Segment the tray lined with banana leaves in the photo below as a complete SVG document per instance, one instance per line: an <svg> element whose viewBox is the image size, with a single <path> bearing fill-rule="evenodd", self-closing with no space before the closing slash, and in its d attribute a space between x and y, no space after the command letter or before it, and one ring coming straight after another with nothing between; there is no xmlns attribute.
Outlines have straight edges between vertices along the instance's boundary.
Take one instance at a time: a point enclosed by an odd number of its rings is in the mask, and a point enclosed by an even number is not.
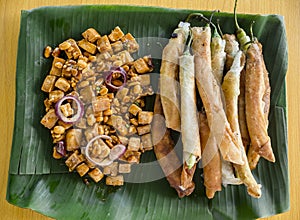
<svg viewBox="0 0 300 220"><path fill-rule="evenodd" d="M271 96L268 133L272 142L273 152L276 159L275 164L262 159L252 173L262 186L262 196L258 199L250 197L244 186L226 186L211 199L206 198L202 169L196 169L195 178L195 190L190 196L179 199L175 191L169 185L159 165L152 166L149 172L144 168L136 172L136 181L126 182L122 187L107 186L104 182L85 184L75 172L69 172L63 161L52 158L52 140L48 130L41 125L40 121L45 112L43 102L45 96L40 89L44 79L51 67L51 60L43 58L43 50L48 45L55 46L69 38L80 39L82 32L91 27L95 28L100 33L109 33L114 27L118 26L125 32L131 33L137 40L140 46L137 56L141 57L151 54L154 66L154 73L159 73L162 51L179 22L185 20L189 14L197 12L209 17L212 12L150 7L110 5L85 5L81 6L44 7L22 12L17 61L15 122L7 191L7 198L8 202L17 206L31 209L53 218L60 219L155 219L178 219L183 218L202 219L251 219L273 215L287 211L289 207L289 185L287 153L287 137L286 86L285 79L287 67L287 43L283 17L278 15L254 15L238 14L239 23L240 27L249 27L254 20L253 33L263 46L263 52L266 66L269 72L271 91ZM216 13L212 21L218 20L223 33L235 33L233 14L225 13ZM155 155L153 151L149 151L142 156L141 163L155 161ZM153 89L157 89L157 77L153 77ZM154 180L150 178L152 174L161 177ZM153 108L153 101L150 100L148 108ZM143 177L146 181L142 182Z"/></svg>

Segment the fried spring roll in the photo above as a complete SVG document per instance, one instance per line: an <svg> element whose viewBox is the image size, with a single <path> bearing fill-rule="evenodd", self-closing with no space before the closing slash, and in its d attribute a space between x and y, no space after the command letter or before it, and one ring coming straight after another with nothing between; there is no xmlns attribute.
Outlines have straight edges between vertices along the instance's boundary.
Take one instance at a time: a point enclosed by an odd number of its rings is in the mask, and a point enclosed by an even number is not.
<svg viewBox="0 0 300 220"><path fill-rule="evenodd" d="M226 55L225 50L226 41L220 37L220 36L215 29L215 32L213 38L212 36L211 45L211 55L212 71L218 83L221 84L223 76L224 67L226 59Z"/></svg>
<svg viewBox="0 0 300 220"><path fill-rule="evenodd" d="M171 187L172 187L176 190L178 195L181 198L190 195L194 190L195 184L192 182L184 187L181 184L181 180L182 164L174 150L175 145L171 137L171 130L167 128L165 123L164 117L160 96L156 95L154 107L154 116L152 124L152 140L154 144L154 151L160 165ZM161 117L154 117L159 116Z"/></svg>
<svg viewBox="0 0 300 220"><path fill-rule="evenodd" d="M270 98L271 88L269 82L269 78L268 74L269 74L266 68L266 66L264 62L263 54L261 52L261 58L263 63L264 79L265 90L262 100L263 98L264 108L264 118L267 124L269 123L268 120L269 111L270 107ZM248 153L248 158L249 164L251 169L255 169L257 165L260 158L259 154L258 154L252 146L250 146ZM261 50L262 50L262 46L258 41L258 45L260 49Z"/></svg>
<svg viewBox="0 0 300 220"><path fill-rule="evenodd" d="M161 99L163 110L166 120L166 126L176 131L180 131L181 128L180 123L180 99L179 76L179 57L183 54L184 48L189 32L189 23L180 22L177 29L174 30L172 37L169 41L165 48L163 49L161 66L160 71L160 89Z"/></svg>
<svg viewBox="0 0 300 220"><path fill-rule="evenodd" d="M196 167L196 162L200 160L201 156L200 136L199 131L198 123L194 123L198 121L196 102L196 90L194 74L194 56L191 55L188 48L180 58L180 70L179 74L180 80L181 104L181 131L183 147L183 167L181 177L181 185L186 189L192 182L192 181Z"/></svg>
<svg viewBox="0 0 300 220"><path fill-rule="evenodd" d="M238 164L243 164L241 153L236 139L231 129L226 117L221 98L221 94L220 87L216 81L212 73L211 64L211 57L210 46L211 32L210 27L192 27L193 40L192 47L195 58L195 72L196 84L206 112L211 135L208 141L208 144L217 144L220 150L222 157L227 161Z"/></svg>
<svg viewBox="0 0 300 220"><path fill-rule="evenodd" d="M230 66L231 68L235 56L239 50L239 45L235 35L233 34L225 34L222 36L226 43L225 46L226 58L225 65L224 70L225 68L225 72L228 72L230 70Z"/></svg>
<svg viewBox="0 0 300 220"><path fill-rule="evenodd" d="M243 69L240 76L240 94L238 98L238 117L240 129L240 131L243 143L246 152L250 143L250 139L248 131L246 119L245 102L245 69ZM239 50L239 44L234 34L224 34L223 37L225 39L226 43L225 49L226 55L225 71L228 72L230 69L232 65L234 58L238 52Z"/></svg>
<svg viewBox="0 0 300 220"><path fill-rule="evenodd" d="M265 100L269 100L268 95L265 95L270 89L268 85L266 85L267 77L265 65L263 59L262 50L258 42L253 42L250 46L247 51L246 73L245 88L246 111L246 115L247 123L249 134L251 141L251 145L254 151L258 153L259 155L272 162L275 162L275 159L271 145L271 141L267 131L268 127L268 120L266 114L265 106L270 104Z"/></svg>
<svg viewBox="0 0 300 220"><path fill-rule="evenodd" d="M245 60L244 54L240 50L236 55L230 70L226 74L223 82L222 87L224 94L226 106L226 114L231 127L236 136L240 146L244 163L243 165L239 165L235 164L233 165L237 173L237 175L244 184L246 185L249 196L250 194L252 197L259 198L261 195L261 186L257 183L252 174L248 163L246 153L244 149L240 132L238 117L238 97L240 93L240 74L243 68L244 68Z"/></svg>
<svg viewBox="0 0 300 220"><path fill-rule="evenodd" d="M206 196L210 199L212 199L217 191L221 191L222 187L222 174L221 169L222 171L222 166L220 154L217 148L216 147L216 151L212 159L203 167L204 185L206 188ZM202 152L213 146L208 146L207 143L208 138L210 133L206 115L205 112L200 112L199 115L200 132L200 136Z"/></svg>

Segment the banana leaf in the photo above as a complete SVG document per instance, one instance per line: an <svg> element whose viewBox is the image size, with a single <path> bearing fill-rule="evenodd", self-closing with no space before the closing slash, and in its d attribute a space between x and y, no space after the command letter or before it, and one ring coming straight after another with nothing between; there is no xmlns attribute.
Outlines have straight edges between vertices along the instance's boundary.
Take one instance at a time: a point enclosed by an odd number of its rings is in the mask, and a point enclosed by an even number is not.
<svg viewBox="0 0 300 220"><path fill-rule="evenodd" d="M241 186L228 186L217 193L214 199L210 200L206 198L201 169L197 169L195 177L196 189L191 196L179 199L164 177L162 171L155 161L154 152L149 152L143 155L142 163L153 164L136 170L131 178L136 181L127 182L121 187L115 187L107 186L103 183L85 185L77 173L69 173L63 161L53 159L51 137L49 131L39 123L45 112L43 102L45 95L40 90L44 78L49 72L52 60L43 58L43 48L48 45L54 47L68 38L81 39L81 33L91 26L103 34L107 34L117 25L125 32L129 32L136 37L141 47L137 57L150 54L154 57L155 73L159 73L161 53L163 48L171 34L179 22L185 20L189 13L196 11L150 7L107 5L85 5L83 6L44 7L22 12L20 29L17 61L16 82L15 122L7 191L7 201L17 206L31 209L56 219L251 219L268 216L287 211L289 207L289 182L287 152L287 126L286 97L287 43L283 17L278 15L250 15L242 14L238 15L240 26L248 30L252 20L256 21L253 30L254 34L263 45L263 51L267 68L270 72L271 96L271 106L269 118L269 131L276 160L275 164L262 160L254 172L254 176L262 186L262 198L254 199L247 195L245 187ZM228 13L218 13L213 19L220 19L220 23L223 33L234 33L233 15ZM204 25L199 21L194 20L191 25ZM204 11L197 11L209 16L212 12ZM157 83L157 77L153 77L153 88ZM151 179L151 174L155 174L159 178Z"/></svg>

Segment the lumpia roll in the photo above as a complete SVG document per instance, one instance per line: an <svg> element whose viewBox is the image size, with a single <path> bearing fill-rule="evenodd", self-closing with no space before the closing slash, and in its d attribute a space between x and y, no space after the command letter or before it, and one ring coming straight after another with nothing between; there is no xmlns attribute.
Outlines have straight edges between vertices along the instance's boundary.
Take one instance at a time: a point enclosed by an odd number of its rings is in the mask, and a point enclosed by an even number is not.
<svg viewBox="0 0 300 220"><path fill-rule="evenodd" d="M174 30L172 37L169 41L165 48L163 49L161 66L160 71L160 89L161 99L163 110L166 120L166 125L167 127L180 132L181 127L180 124L180 99L179 76L179 58L183 53L185 45L189 32L189 23L184 22L180 22L177 29Z"/></svg>
<svg viewBox="0 0 300 220"><path fill-rule="evenodd" d="M246 73L245 88L246 112L246 116L248 129L252 147L259 155L272 162L275 162L275 159L271 145L271 141L267 131L268 127L268 121L266 117L264 97L266 92L267 87L266 83L265 72L266 71L263 59L261 47L259 46L258 42L253 42L250 46L247 51Z"/></svg>
<svg viewBox="0 0 300 220"><path fill-rule="evenodd" d="M212 199L217 191L221 191L222 187L221 184L222 184L221 159L220 154L217 148L216 147L216 152L212 158L203 168L204 185L206 189L206 196L210 199ZM213 146L207 146L207 141L209 137L209 133L210 133L206 115L202 110L199 114L199 122L201 146L202 152Z"/></svg>
<svg viewBox="0 0 300 220"><path fill-rule="evenodd" d="M172 187L176 190L179 197L181 198L189 195L194 191L195 185L193 182L186 186L185 187L181 186L181 180L182 164L177 155L174 149L175 144L171 137L171 130L167 128L165 123L164 117L161 103L159 94L156 96L154 107L154 116L152 124L152 140L154 144L154 151L158 161L171 187Z"/></svg>

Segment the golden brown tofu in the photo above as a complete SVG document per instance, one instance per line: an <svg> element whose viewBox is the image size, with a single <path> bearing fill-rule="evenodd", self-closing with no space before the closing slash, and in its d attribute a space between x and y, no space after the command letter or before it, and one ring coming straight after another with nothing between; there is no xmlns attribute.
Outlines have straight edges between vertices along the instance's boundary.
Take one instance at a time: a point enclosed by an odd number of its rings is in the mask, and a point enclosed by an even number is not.
<svg viewBox="0 0 300 220"><path fill-rule="evenodd" d="M89 86L87 86L83 88L79 91L79 95L80 95L82 101L85 103L89 104L94 100L95 94L91 85Z"/></svg>
<svg viewBox="0 0 300 220"><path fill-rule="evenodd" d="M120 66L126 64L127 64L134 61L133 57L130 54L127 50L124 50L120 52L115 55L116 56L115 60L116 59L120 61Z"/></svg>
<svg viewBox="0 0 300 220"><path fill-rule="evenodd" d="M139 136L149 133L151 130L151 125L150 124L146 124L148 125L138 126L137 129L138 135L141 135Z"/></svg>
<svg viewBox="0 0 300 220"><path fill-rule="evenodd" d="M121 175L117 175L119 176L107 176L106 179L106 185L119 186L124 185L124 177Z"/></svg>
<svg viewBox="0 0 300 220"><path fill-rule="evenodd" d="M79 165L76 167L76 170L81 177L85 175L89 170L88 164L87 166L85 163L83 163Z"/></svg>
<svg viewBox="0 0 300 220"><path fill-rule="evenodd" d="M130 173L131 171L131 164L123 163L121 164L119 164L119 173Z"/></svg>
<svg viewBox="0 0 300 220"><path fill-rule="evenodd" d="M131 125L128 129L128 135L132 135L137 133L137 130L135 126L133 125Z"/></svg>
<svg viewBox="0 0 300 220"><path fill-rule="evenodd" d="M127 144L128 146L129 139L126 137L122 136L118 136L119 140L121 143L122 144L126 146Z"/></svg>
<svg viewBox="0 0 300 220"><path fill-rule="evenodd" d="M120 39L124 36L124 34L118 25L117 28L116 26L109 35L108 38L113 42L114 42Z"/></svg>
<svg viewBox="0 0 300 220"><path fill-rule="evenodd" d="M135 61L134 62L134 66L137 72L140 74L146 73L150 71L150 69L148 65L143 58L140 58Z"/></svg>
<svg viewBox="0 0 300 220"><path fill-rule="evenodd" d="M97 42L97 47L100 53L111 52L112 50L112 48L109 40L107 36L108 35L105 35L101 37L100 38Z"/></svg>
<svg viewBox="0 0 300 220"><path fill-rule="evenodd" d="M73 59L78 59L78 57L82 55L82 53L75 40L73 39L69 39L65 42L67 42L71 45L68 49L64 50L68 58L70 59L75 58Z"/></svg>
<svg viewBox="0 0 300 220"><path fill-rule="evenodd" d="M143 135L141 137L142 146L143 150L152 150L153 148L152 138L150 133Z"/></svg>
<svg viewBox="0 0 300 220"><path fill-rule="evenodd" d="M104 111L108 109L110 109L110 99L101 97L97 97L92 103L93 110L96 114L97 113Z"/></svg>
<svg viewBox="0 0 300 220"><path fill-rule="evenodd" d="M133 153L133 155L132 155L127 158L127 162L132 163L130 164L134 163L138 164L140 161L141 152L135 151Z"/></svg>
<svg viewBox="0 0 300 220"><path fill-rule="evenodd" d="M145 74L137 76L139 77L139 79L141 86L149 86L151 82L150 74Z"/></svg>
<svg viewBox="0 0 300 220"><path fill-rule="evenodd" d="M77 154L79 153L77 151L75 152L69 156L67 160L66 159L65 163L69 168L69 170L70 172L74 170L77 166L78 165L84 161L83 157Z"/></svg>
<svg viewBox="0 0 300 220"><path fill-rule="evenodd" d="M129 33L128 33L122 37L121 40L123 42L124 46L129 53L133 53L138 51L139 47L139 46L134 37Z"/></svg>
<svg viewBox="0 0 300 220"><path fill-rule="evenodd" d="M108 166L104 167L103 172L103 174L113 176L117 176L118 172L118 162L114 162Z"/></svg>
<svg viewBox="0 0 300 220"><path fill-rule="evenodd" d="M55 87L56 87L65 92L66 92L70 89L70 85L68 81L69 80L67 80L64 78L60 77L55 83Z"/></svg>
<svg viewBox="0 0 300 220"><path fill-rule="evenodd" d="M41 90L48 93L52 91L54 87L56 80L56 76L51 75L47 75L45 78L41 88Z"/></svg>
<svg viewBox="0 0 300 220"><path fill-rule="evenodd" d="M142 111L138 113L138 123L143 125L148 124L150 124L152 122L153 116L153 112L147 111Z"/></svg>
<svg viewBox="0 0 300 220"><path fill-rule="evenodd" d="M63 58L55 57L54 56L54 60L53 60L51 69L49 74L52 75L57 76L61 76L62 70L63 65L65 64L65 60Z"/></svg>
<svg viewBox="0 0 300 220"><path fill-rule="evenodd" d="M116 97L115 95L116 99L118 99L120 101L122 101L123 100L126 95L127 97L127 95L129 91L129 89L125 87L123 88L117 91L119 92L116 93Z"/></svg>
<svg viewBox="0 0 300 220"><path fill-rule="evenodd" d="M55 113L55 110L54 109L50 109L44 116L41 120L41 124L45 126L46 128L51 129L55 125L58 120L58 118Z"/></svg>
<svg viewBox="0 0 300 220"><path fill-rule="evenodd" d="M55 103L59 100L64 97L64 92L60 90L54 90L50 92L49 95L49 101Z"/></svg>
<svg viewBox="0 0 300 220"><path fill-rule="evenodd" d="M93 28L88 28L87 30L82 33L82 36L87 40L92 43L96 42L101 37L99 33Z"/></svg>
<svg viewBox="0 0 300 220"><path fill-rule="evenodd" d="M119 52L123 50L123 43L121 41L117 41L113 43L112 42L111 46L114 52L115 53Z"/></svg>
<svg viewBox="0 0 300 220"><path fill-rule="evenodd" d="M128 145L127 149L133 151L137 151L139 150L141 146L140 139L139 137L131 137L130 136Z"/></svg>
<svg viewBox="0 0 300 220"><path fill-rule="evenodd" d="M78 46L85 50L86 51L91 54L95 54L97 49L96 45L87 41L86 39L83 39L78 42Z"/></svg>
<svg viewBox="0 0 300 220"><path fill-rule="evenodd" d="M135 116L140 112L143 110L138 106L136 104L132 104L129 108L128 110L131 114Z"/></svg>
<svg viewBox="0 0 300 220"><path fill-rule="evenodd" d="M128 134L128 130L126 126L127 126L126 121L120 116L116 115L112 115L111 118L112 126L119 132L121 136L126 136Z"/></svg>
<svg viewBox="0 0 300 220"><path fill-rule="evenodd" d="M104 176L104 174L102 172L99 168L96 168L94 169L87 174L96 182L96 183L100 181Z"/></svg>
<svg viewBox="0 0 300 220"><path fill-rule="evenodd" d="M67 104L64 104L60 106L60 110L63 114L66 118L67 117L73 115L74 111L71 106L70 103L65 103Z"/></svg>
<svg viewBox="0 0 300 220"><path fill-rule="evenodd" d="M68 151L72 151L80 148L80 144L82 136L82 130L80 129L69 129L66 134L66 141L65 139L66 145L66 150Z"/></svg>

